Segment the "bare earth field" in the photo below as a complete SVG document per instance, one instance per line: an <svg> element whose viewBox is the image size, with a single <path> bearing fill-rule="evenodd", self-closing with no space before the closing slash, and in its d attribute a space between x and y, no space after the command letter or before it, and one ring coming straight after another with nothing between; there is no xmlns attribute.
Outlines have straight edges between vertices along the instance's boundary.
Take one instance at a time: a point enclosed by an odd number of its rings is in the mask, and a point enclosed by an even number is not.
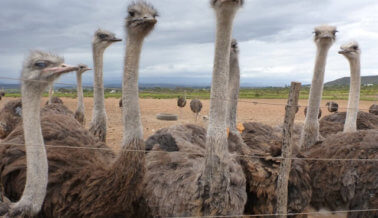
<svg viewBox="0 0 378 218"><path fill-rule="evenodd" d="M159 129L173 125L195 123L195 116L191 111L189 106L190 98L185 108L181 109L177 108L177 99L140 99L141 112L144 131L144 136L146 139ZM280 125L283 121L286 99L261 99L257 100L251 99L240 99L238 105L238 122L249 122L253 121L260 122L270 125ZM122 139L122 133L123 129L122 122L122 112L118 105L119 99L113 98L109 98L105 101L108 120L108 125L107 144L116 151L119 150ZM198 120L195 124L206 127L207 123L202 117L208 115L209 109L209 100L202 100L203 107ZM88 128L91 120L93 105L93 98L84 98L87 123L85 128ZM179 115L178 121L163 121L155 119L157 113L171 113ZM76 110L77 100L70 98L62 98L66 106L72 111ZM302 106L296 116L295 123L303 123L305 118ZM345 214L336 214L332 215L325 212L323 213L310 216L311 217L345 217ZM366 111L373 102L369 101L360 101L360 110ZM345 111L347 106L347 100L338 100L339 107L339 111ZM0 102L0 109L7 102L15 98L5 97ZM323 116L330 114L325 107L322 108ZM307 105L307 100L300 100L299 104L303 106ZM326 104L327 100L321 102L322 107ZM41 105L46 102L47 98L44 98ZM257 101L258 104L252 103Z"/></svg>
<svg viewBox="0 0 378 218"><path fill-rule="evenodd" d="M140 99L141 112L144 131L144 137L147 138L159 129L173 125L195 123L195 116L190 109L189 105L190 99L188 100L185 108L181 109L177 108L177 99ZM253 121L260 122L270 125L278 125L283 123L284 111L284 104L288 101L285 99L240 99L238 105L238 122L249 122ZM109 98L105 100L106 111L108 118L108 125L107 144L115 150L119 149L122 138L122 133L123 129L122 122L122 112L118 105L119 99L113 98ZM93 98L84 98L86 117L87 121L86 125L87 129L91 120L93 105ZM206 127L207 122L201 118L208 115L209 109L209 100L202 100L203 107L198 120L196 124ZM157 113L171 113L179 115L178 121L164 121L155 119ZM62 98L66 106L73 111L76 110L77 100L70 98ZM303 113L304 107L301 107L296 116L296 123L303 123L305 118ZM373 102L369 101L360 101L360 110L369 108ZM338 100L339 108L347 108L347 100ZM0 102L0 109L8 101L14 98L4 98ZM299 105L307 105L307 100L300 100ZM326 108L322 108L323 116L329 114ZM328 101L324 100L321 105L324 106ZM267 103L269 104L255 104L251 102ZM48 99L44 98L42 104ZM345 109L341 109L338 111L345 111Z"/></svg>

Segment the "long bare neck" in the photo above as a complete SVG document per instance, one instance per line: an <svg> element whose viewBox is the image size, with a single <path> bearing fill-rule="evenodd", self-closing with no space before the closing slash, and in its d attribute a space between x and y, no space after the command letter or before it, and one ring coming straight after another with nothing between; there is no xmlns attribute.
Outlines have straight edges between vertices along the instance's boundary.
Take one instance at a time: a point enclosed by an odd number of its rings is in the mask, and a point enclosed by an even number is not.
<svg viewBox="0 0 378 218"><path fill-rule="evenodd" d="M349 95L347 112L344 127L344 132L352 132L357 131L357 119L359 106L360 92L360 86L361 82L360 73L360 60L359 58L357 59L349 60L350 66L351 75L350 82L350 88Z"/></svg>
<svg viewBox="0 0 378 218"><path fill-rule="evenodd" d="M230 131L237 133L237 127L236 123L237 113L237 107L239 94L240 84L240 71L238 59L237 54L233 54L230 58L230 67L229 76L228 97L228 123Z"/></svg>
<svg viewBox="0 0 378 218"><path fill-rule="evenodd" d="M95 68L94 69L94 105L93 116L92 120L96 118L97 116L101 116L105 114L104 94L103 77L103 59L104 49L96 48L96 46L93 46L93 59Z"/></svg>
<svg viewBox="0 0 378 218"><path fill-rule="evenodd" d="M227 149L227 135L226 131L227 109L227 94L229 73L230 44L231 40L232 24L235 14L228 14L228 16L222 15L217 12L217 25L215 49L215 53L213 70L211 92L209 124L207 132L207 154L210 155L214 154L222 156Z"/></svg>
<svg viewBox="0 0 378 218"><path fill-rule="evenodd" d="M124 67L123 85L122 88L123 94L122 98L123 104L123 120L124 124L123 145L124 148L130 145L134 139L143 139L143 130L141 120L139 101L138 86L138 73L140 56L144 38L140 37L130 34L128 34L126 45L127 46L126 51Z"/></svg>
<svg viewBox="0 0 378 218"><path fill-rule="evenodd" d="M321 101L322 97L325 69L327 56L330 46L317 46L317 52L315 64L313 77L311 86L310 91L308 103L307 113L300 143L302 148L307 148L313 145L318 140L319 134L319 123L318 118L319 108Z"/></svg>
<svg viewBox="0 0 378 218"><path fill-rule="evenodd" d="M76 74L77 80L77 93L78 101L77 110L83 112L84 112L84 104L83 100L84 98L83 94L82 79L82 74L81 72L77 72Z"/></svg>
<svg viewBox="0 0 378 218"><path fill-rule="evenodd" d="M48 104L52 104L52 99L54 94L54 90L53 83L49 85L49 94L48 92L49 96L47 97L49 97L48 102Z"/></svg>
<svg viewBox="0 0 378 218"><path fill-rule="evenodd" d="M24 191L20 201L16 203L21 205L27 202L31 203L33 208L32 209L34 214L40 210L45 197L48 180L48 168L47 157L40 124L40 105L41 93L36 93L31 90L28 90L23 84L22 88L23 120L27 164L26 183Z"/></svg>

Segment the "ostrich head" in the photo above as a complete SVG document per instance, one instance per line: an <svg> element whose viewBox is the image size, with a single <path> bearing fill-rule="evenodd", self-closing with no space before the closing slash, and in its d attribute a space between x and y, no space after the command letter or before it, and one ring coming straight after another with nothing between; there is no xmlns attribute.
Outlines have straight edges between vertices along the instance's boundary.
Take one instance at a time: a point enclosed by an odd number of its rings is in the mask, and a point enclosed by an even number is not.
<svg viewBox="0 0 378 218"><path fill-rule="evenodd" d="M94 35L93 42L92 42L94 46L103 49L105 49L113 43L116 42L122 41L122 39L117 38L113 32L112 34L112 32L100 29L98 29L95 33Z"/></svg>
<svg viewBox="0 0 378 218"><path fill-rule="evenodd" d="M352 41L345 44L344 44L340 47L340 51L338 53L343 55L349 60L351 60L359 58L361 52L358 43L356 41Z"/></svg>
<svg viewBox="0 0 378 218"><path fill-rule="evenodd" d="M21 72L21 77L23 81L23 86L27 87L40 94L55 80L59 78L62 74L67 73L73 71L77 69L77 67L69 66L63 63L64 59L61 57L50 53L46 53L41 51L32 51L29 56L25 61L23 67L22 74Z"/></svg>
<svg viewBox="0 0 378 218"><path fill-rule="evenodd" d="M323 46L330 47L336 39L336 35L337 31L335 26L323 25L315 27L314 32L314 39L315 43L319 46Z"/></svg>
<svg viewBox="0 0 378 218"><path fill-rule="evenodd" d="M244 0L211 0L210 3L213 8L218 11L223 12L236 12L237 9L243 6L244 2Z"/></svg>
<svg viewBox="0 0 378 218"><path fill-rule="evenodd" d="M136 1L138 2L134 2L129 5L127 11L128 11L128 15L126 18L126 29L129 34L135 35L143 37L147 35L153 30L154 26L157 22L156 18L158 14L157 10L150 4L144 1Z"/></svg>
<svg viewBox="0 0 378 218"><path fill-rule="evenodd" d="M86 65L84 64L79 64L77 67L77 72L82 74L83 73L89 70L93 70Z"/></svg>
<svg viewBox="0 0 378 218"><path fill-rule="evenodd" d="M231 44L231 56L234 56L238 54L239 53L239 49L237 40L236 39L232 39Z"/></svg>

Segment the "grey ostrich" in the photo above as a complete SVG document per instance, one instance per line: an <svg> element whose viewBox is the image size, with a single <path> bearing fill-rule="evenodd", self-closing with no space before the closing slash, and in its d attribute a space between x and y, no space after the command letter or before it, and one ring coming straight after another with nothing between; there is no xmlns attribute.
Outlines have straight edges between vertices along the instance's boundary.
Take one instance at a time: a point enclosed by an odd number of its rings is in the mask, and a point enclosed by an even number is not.
<svg viewBox="0 0 378 218"><path fill-rule="evenodd" d="M202 128L192 125L183 125L166 128L158 131L155 136L152 151L160 151L170 147L171 152L149 152L146 157L146 165L147 169L145 180L146 185L144 193L147 204L154 215L159 216L187 216L218 215L238 215L243 213L246 198L244 174L237 160L229 153L228 149L226 119L227 106L226 102L229 66L232 25L235 14L242 5L244 1L236 0L212 0L211 4L215 11L217 22L217 28L212 86L211 91L210 114L209 124L207 132Z"/></svg>
<svg viewBox="0 0 378 218"><path fill-rule="evenodd" d="M91 70L87 65L81 64L80 63L76 72L77 84L77 90L78 104L75 113L75 117L84 127L86 122L85 115L84 110L85 112L84 103L84 99L82 83L82 74L87 71L90 70Z"/></svg>
<svg viewBox="0 0 378 218"><path fill-rule="evenodd" d="M330 101L332 102L328 102L326 103L327 109L328 111L332 113L337 113L338 111L338 104L336 102Z"/></svg>
<svg viewBox="0 0 378 218"><path fill-rule="evenodd" d="M238 57L239 49L236 40L233 40L231 45L230 62L230 68L228 92L229 103L228 104L228 123L230 131L229 142L229 150L239 155L239 159L246 177L247 191L248 200L244 212L246 214L272 214L276 212L276 195L277 191L276 184L279 172L280 160L272 158L281 156L281 149L282 139L281 135L274 134L274 129L266 125L259 123L244 123L242 133L240 136L240 126L236 126L237 106L240 84L240 73ZM294 160L292 164L289 180L288 212L293 213L302 212L310 202L311 196L311 189L308 164L304 161L300 160ZM294 151L296 157L301 157L298 151ZM261 158L252 158L249 156L258 156ZM279 133L282 134L282 128Z"/></svg>
<svg viewBox="0 0 378 218"><path fill-rule="evenodd" d="M310 91L308 103L308 112L305 121L299 145L304 148L307 148L315 144L316 141L320 139L319 130L319 123L318 118L320 104L322 96L324 78L325 68L327 56L329 49L335 41L336 37L336 27L332 26L325 25L316 27L314 33L315 33L314 40L317 47L317 53L315 62L313 78Z"/></svg>
<svg viewBox="0 0 378 218"><path fill-rule="evenodd" d="M358 110L360 91L360 49L358 43L353 41L342 45L339 53L345 56L349 62L350 66L350 71L351 75L349 96L347 112L342 112L333 114L323 117L320 121L320 133L325 137L327 137L338 132L342 131L347 132L351 132L364 129L378 129L378 117L370 113L359 111Z"/></svg>
<svg viewBox="0 0 378 218"><path fill-rule="evenodd" d="M49 175L46 198L39 216L44 217L133 217L137 216L134 212L138 209L139 201L142 192L144 169L144 153L134 150L144 150L143 136L141 134L142 127L132 122L124 122L124 136L120 153L115 157L112 152L107 152L110 148L98 140L78 122L72 117L60 114L42 117L42 130L45 143L52 146L47 147L47 152L49 164ZM137 93L137 85L133 85L134 89L128 89L133 81L137 84L138 65L143 39L154 28L156 12L149 4L140 1L135 3L131 3L127 10L129 14L126 20L126 25L128 40L126 51L124 78L123 91L123 96L128 96ZM12 200L20 197L23 190L21 186L25 181L25 154L23 146L14 146L10 144L0 147L0 171L1 181L7 197ZM23 132L16 128L7 139L9 143L23 143ZM131 108L136 106L130 106L123 114L124 120L129 121L130 117L134 119L140 119L139 113L135 114ZM81 149L79 153L69 147L86 147L91 149ZM133 100L129 100L131 105L135 105ZM99 152L92 148L100 148ZM138 97L133 99L138 101Z"/></svg>
<svg viewBox="0 0 378 218"><path fill-rule="evenodd" d="M6 103L3 107L0 112L0 139L4 139L5 138L12 132L15 127L22 119L22 104L21 99L16 99L18 100L12 100Z"/></svg>
<svg viewBox="0 0 378 218"><path fill-rule="evenodd" d="M203 105L202 106L202 102L198 99L192 99L190 103L190 107L192 112L195 113L195 121L199 120L198 119L198 116L201 110Z"/></svg>
<svg viewBox="0 0 378 218"><path fill-rule="evenodd" d="M186 90L184 93L184 96L179 96L177 100L177 105L180 109L181 114L182 112L182 108L183 108L185 107L187 102L186 99Z"/></svg>
<svg viewBox="0 0 378 218"><path fill-rule="evenodd" d="M106 119L107 119L106 115L104 99L103 71L103 55L106 48L115 42L121 41L121 39L116 38L114 33L100 29L95 32L94 37L92 44L94 68L94 105L92 119L90 126L89 131L94 135L101 141L106 142L106 134L107 126Z"/></svg>
<svg viewBox="0 0 378 218"><path fill-rule="evenodd" d="M376 115L378 115L378 104L374 104L370 106L369 109L369 113Z"/></svg>
<svg viewBox="0 0 378 218"><path fill-rule="evenodd" d="M29 216L35 215L40 211L45 197L48 180L48 167L46 151L41 129L40 106L41 95L48 85L52 84L54 80L64 73L75 70L77 68L65 65L61 57L38 51L33 51L29 56L24 63L21 75L22 79L22 103L24 106L22 120L25 142L25 150L27 159L25 176L26 178L25 187L21 196L16 203L5 203L1 204L0 215L7 213L11 217L20 215ZM3 141L6 143L8 142L12 143L12 136ZM2 162L7 159L2 158Z"/></svg>

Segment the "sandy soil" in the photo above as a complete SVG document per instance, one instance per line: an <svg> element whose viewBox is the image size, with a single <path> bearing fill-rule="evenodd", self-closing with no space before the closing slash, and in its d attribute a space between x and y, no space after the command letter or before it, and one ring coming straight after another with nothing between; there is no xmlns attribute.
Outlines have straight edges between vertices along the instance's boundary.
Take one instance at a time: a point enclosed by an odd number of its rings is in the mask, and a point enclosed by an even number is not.
<svg viewBox="0 0 378 218"><path fill-rule="evenodd" d="M195 123L195 115L191 111L189 105L189 99L185 108L179 109L176 105L177 99L140 99L141 112L145 139L159 129L173 125L182 124ZM238 122L245 122L252 121L261 122L270 125L278 125L283 123L284 111L284 104L288 101L285 99L261 99L257 100L247 99L241 99L238 104ZM123 129L122 122L121 110L118 106L119 99L109 98L105 101L108 120L108 127L107 144L118 151L122 138L122 133ZM209 109L209 100L202 100L203 107L198 120L196 124L206 127L207 123L202 117L208 115ZM87 129L91 120L93 105L93 98L84 98L86 117L87 121L86 125ZM158 113L171 113L179 115L178 121L163 121L155 119ZM74 112L78 100L70 98L62 98L66 106ZM296 115L296 123L303 123L304 119L303 106ZM360 109L369 108L372 102L366 101L360 101ZM347 101L343 100L338 100L339 108L347 108ZM0 109L8 101L13 98L4 98L0 102ZM299 105L307 105L307 100L300 100ZM329 114L326 108L322 108L323 116ZM262 104L255 104L251 102L269 103L274 105ZM321 105L325 105L327 101L322 101ZM48 99L44 98L42 104ZM340 109L340 111L345 111L345 109Z"/></svg>

